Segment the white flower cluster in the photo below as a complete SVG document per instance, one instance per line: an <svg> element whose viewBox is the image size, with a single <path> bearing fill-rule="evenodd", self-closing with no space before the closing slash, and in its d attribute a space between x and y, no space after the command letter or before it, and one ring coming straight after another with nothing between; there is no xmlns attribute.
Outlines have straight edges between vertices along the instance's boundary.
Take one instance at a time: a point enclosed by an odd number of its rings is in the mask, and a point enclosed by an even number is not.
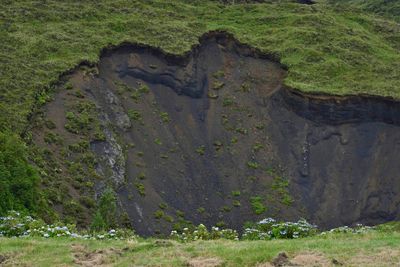
<svg viewBox="0 0 400 267"><path fill-rule="evenodd" d="M211 240L220 239L239 240L239 236L236 230L228 229L221 229L217 227L212 227L210 232L205 225L201 224L193 229L185 228L180 232L175 230L170 233L170 238L183 242L193 241L200 240Z"/></svg>
<svg viewBox="0 0 400 267"><path fill-rule="evenodd" d="M314 235L317 231L317 226L309 223L303 219L296 222L278 222L272 218L267 218L260 221L252 226L245 229L242 238L248 240L266 240L276 238L285 238L294 239L307 236Z"/></svg>
<svg viewBox="0 0 400 267"><path fill-rule="evenodd" d="M33 237L56 238L62 238L60 237L69 238L92 239L119 239L136 238L132 231L126 230L118 230L112 229L107 232L97 233L88 233L82 234L78 233L74 225L66 225L56 224L46 225L43 221L34 219L30 216L21 216L19 212L11 211L8 216L0 217L0 237Z"/></svg>
<svg viewBox="0 0 400 267"><path fill-rule="evenodd" d="M375 230L375 227L365 226L361 224L356 224L355 227L344 226L331 229L329 231L325 231L321 233L321 235L336 234L340 233L349 234L362 234L372 231L370 230Z"/></svg>

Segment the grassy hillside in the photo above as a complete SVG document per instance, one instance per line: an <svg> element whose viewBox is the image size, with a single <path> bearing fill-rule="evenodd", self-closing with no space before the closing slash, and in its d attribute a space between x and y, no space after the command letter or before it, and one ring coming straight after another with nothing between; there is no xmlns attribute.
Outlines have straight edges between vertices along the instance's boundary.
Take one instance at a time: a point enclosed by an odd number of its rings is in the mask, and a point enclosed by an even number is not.
<svg viewBox="0 0 400 267"><path fill-rule="evenodd" d="M102 48L111 44L116 45L124 41L144 43L159 47L171 53L183 53L196 43L199 36L210 30L226 30L235 34L238 39L257 47L266 52L279 55L282 61L289 69L289 74L286 80L287 85L308 92L319 92L344 95L361 93L396 97L400 97L399 74L400 55L399 25L391 21L358 12L334 10L322 3L310 6L287 2L246 5L224 5L214 1L129 1L125 0L113 1L70 1L66 3L58 1L50 1L42 2L26 1L2 1L0 8L0 100L0 129L10 128L22 132L27 124L27 119L35 107L49 100L49 90L52 84L57 82L59 75L84 60L94 62L98 60L99 52Z"/></svg>
<svg viewBox="0 0 400 267"><path fill-rule="evenodd" d="M360 8L367 11L391 18L395 20L400 21L400 2L396 0L330 0L330 3L335 4L350 4L351 6Z"/></svg>
<svg viewBox="0 0 400 267"><path fill-rule="evenodd" d="M28 265L33 266L69 266L73 264L80 266L274 266L269 263L277 257L279 253L284 252L288 255L291 262L308 266L393 266L399 263L400 257L400 234L396 232L360 234L337 234L326 237L321 236L295 240L247 241L229 241L225 240L205 241L199 241L188 243L178 243L174 241L148 239L144 240L112 241L57 239L30 238L20 239L14 239L0 238L0 263L4 259L4 266Z"/></svg>

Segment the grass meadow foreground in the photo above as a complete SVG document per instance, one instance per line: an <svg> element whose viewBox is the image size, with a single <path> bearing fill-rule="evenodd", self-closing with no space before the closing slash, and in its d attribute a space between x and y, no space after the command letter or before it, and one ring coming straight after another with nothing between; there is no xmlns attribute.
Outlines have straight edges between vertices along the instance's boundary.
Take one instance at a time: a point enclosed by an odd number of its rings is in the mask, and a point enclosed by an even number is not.
<svg viewBox="0 0 400 267"><path fill-rule="evenodd" d="M42 238L0 238L0 265L9 266L275 266L285 266L288 262L302 266L398 266L400 262L400 232L394 231L372 231L361 234L348 234L339 233L298 239L284 240L252 241L240 241L220 240L198 241L183 243L172 240L156 239L100 240L77 240L65 238L48 239ZM289 259L279 259L278 254L284 251Z"/></svg>

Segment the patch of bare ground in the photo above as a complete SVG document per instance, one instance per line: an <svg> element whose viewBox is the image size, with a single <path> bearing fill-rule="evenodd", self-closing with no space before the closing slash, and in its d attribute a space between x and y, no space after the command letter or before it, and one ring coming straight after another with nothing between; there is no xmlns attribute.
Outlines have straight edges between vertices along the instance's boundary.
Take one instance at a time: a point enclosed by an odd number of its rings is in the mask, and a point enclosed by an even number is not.
<svg viewBox="0 0 400 267"><path fill-rule="evenodd" d="M4 265L9 258L9 256L7 255L0 254L0 266L3 266L3 263Z"/></svg>
<svg viewBox="0 0 400 267"><path fill-rule="evenodd" d="M223 266L224 263L225 262L218 258L214 258L198 257L196 258L190 259L187 264L187 266L192 267L214 267Z"/></svg>
<svg viewBox="0 0 400 267"><path fill-rule="evenodd" d="M77 244L72 244L71 249L74 259L74 263L79 266L91 267L94 266L100 266L104 267L108 266L112 266L110 259L114 255L121 255L122 251L118 249L113 248L101 249L89 252L85 246Z"/></svg>
<svg viewBox="0 0 400 267"><path fill-rule="evenodd" d="M289 258L285 252L281 253L270 262L258 264L257 267L280 267L291 266L314 267L322 267L345 266L368 266L372 267L379 266L385 267L400 266L400 250L387 248L376 252L361 252L353 256L337 259L331 259L321 253L315 252L301 252L296 254L293 258Z"/></svg>
<svg viewBox="0 0 400 267"><path fill-rule="evenodd" d="M339 261L335 260L329 260L327 257L320 253L312 252L303 252L299 253L294 257L290 260L285 252L282 252L270 262L268 262L257 265L257 267L283 267L287 266L322 267L342 265Z"/></svg>
<svg viewBox="0 0 400 267"><path fill-rule="evenodd" d="M296 266L305 266L322 267L340 265L339 261L335 260L329 260L327 257L320 253L310 252L303 252L305 253L298 254L290 261Z"/></svg>
<svg viewBox="0 0 400 267"><path fill-rule="evenodd" d="M395 249L387 248L375 253L365 253L365 252L357 254L356 256L352 257L347 261L345 265L352 266L369 266L373 267L378 266L385 267L400 266L400 249Z"/></svg>

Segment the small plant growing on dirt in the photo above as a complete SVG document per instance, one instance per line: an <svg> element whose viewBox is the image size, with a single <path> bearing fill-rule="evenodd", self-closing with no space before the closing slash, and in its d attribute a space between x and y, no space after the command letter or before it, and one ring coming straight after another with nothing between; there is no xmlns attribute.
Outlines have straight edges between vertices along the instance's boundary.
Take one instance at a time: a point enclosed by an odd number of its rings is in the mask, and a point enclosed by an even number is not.
<svg viewBox="0 0 400 267"><path fill-rule="evenodd" d="M44 137L44 141L48 144L57 144L59 145L63 143L63 139L59 134L51 132L46 132Z"/></svg>
<svg viewBox="0 0 400 267"><path fill-rule="evenodd" d="M201 146L196 149L196 153L198 153L200 155L204 155L205 153L205 146L203 145Z"/></svg>
<svg viewBox="0 0 400 267"><path fill-rule="evenodd" d="M259 196L255 196L250 198L250 202L252 209L255 214L259 215L265 212L267 209L264 205L263 203L263 199Z"/></svg>
<svg viewBox="0 0 400 267"><path fill-rule="evenodd" d="M250 92L250 85L248 83L244 82L241 86L240 88L242 92L246 93Z"/></svg>
<svg viewBox="0 0 400 267"><path fill-rule="evenodd" d="M197 210L198 213L201 214L202 214L206 211L204 207L199 207Z"/></svg>
<svg viewBox="0 0 400 267"><path fill-rule="evenodd" d="M163 218L166 222L171 223L175 222L174 221L174 218L172 216L168 215L164 215Z"/></svg>
<svg viewBox="0 0 400 267"><path fill-rule="evenodd" d="M264 148L264 147L261 143L257 143L255 145L254 143L252 150L254 151L252 152L257 152Z"/></svg>
<svg viewBox="0 0 400 267"><path fill-rule="evenodd" d="M219 70L212 74L212 75L215 79L219 79L224 77L225 75L224 71L223 70Z"/></svg>
<svg viewBox="0 0 400 267"><path fill-rule="evenodd" d="M131 120L136 121L142 121L142 117L141 113L137 110L132 109L128 111L128 116Z"/></svg>
<svg viewBox="0 0 400 267"><path fill-rule="evenodd" d="M238 200L233 200L232 205L235 207L240 207L241 205L240 201Z"/></svg>
<svg viewBox="0 0 400 267"><path fill-rule="evenodd" d="M242 193L238 190L234 190L236 191L232 191L231 194L233 197L239 197L241 194Z"/></svg>
<svg viewBox="0 0 400 267"><path fill-rule="evenodd" d="M216 94L214 94L210 92L208 92L207 95L208 98L213 99L217 99L219 96Z"/></svg>
<svg viewBox="0 0 400 267"><path fill-rule="evenodd" d="M215 90L219 90L223 88L225 84L225 83L218 81L214 81L212 85L212 89Z"/></svg>
<svg viewBox="0 0 400 267"><path fill-rule="evenodd" d="M67 90L72 90L74 88L72 83L71 82L67 82L66 84L65 82L64 89Z"/></svg>
<svg viewBox="0 0 400 267"><path fill-rule="evenodd" d="M248 130L242 127L237 127L235 130L235 132L239 133L243 135L247 135L248 134Z"/></svg>
<svg viewBox="0 0 400 267"><path fill-rule="evenodd" d="M143 84L141 84L138 89L138 92L142 94L148 94L150 91L149 87L147 85Z"/></svg>
<svg viewBox="0 0 400 267"><path fill-rule="evenodd" d="M164 210L165 209L169 206L165 203L163 202L158 205L160 209Z"/></svg>
<svg viewBox="0 0 400 267"><path fill-rule="evenodd" d="M263 130L265 127L265 125L260 123L255 125L256 129L261 130Z"/></svg>
<svg viewBox="0 0 400 267"><path fill-rule="evenodd" d="M154 141L154 143L158 145L162 145L162 143L160 139L158 138L157 137Z"/></svg>
<svg viewBox="0 0 400 267"><path fill-rule="evenodd" d="M220 141L218 140L213 143L213 144L215 148L216 151L218 151L222 149L223 147L223 143Z"/></svg>
<svg viewBox="0 0 400 267"><path fill-rule="evenodd" d="M235 103L233 99L229 97L225 97L223 100L223 104L222 102L223 107L226 107L234 105Z"/></svg>
<svg viewBox="0 0 400 267"><path fill-rule="evenodd" d="M253 169L257 169L259 168L259 164L256 162L252 161L248 161L247 163L247 167Z"/></svg>
<svg viewBox="0 0 400 267"><path fill-rule="evenodd" d="M135 183L135 188L136 186L137 190L141 196L145 196L145 188L144 184L140 183Z"/></svg>
<svg viewBox="0 0 400 267"><path fill-rule="evenodd" d="M136 103L137 103L141 96L140 92L137 90L136 90L132 92L131 97Z"/></svg>
<svg viewBox="0 0 400 267"><path fill-rule="evenodd" d="M163 218L165 214L163 210L156 210L158 211L154 212L154 218L159 220L159 219Z"/></svg>
<svg viewBox="0 0 400 267"><path fill-rule="evenodd" d="M167 123L171 122L170 121L169 114L166 112L160 112L160 117L162 121L162 122Z"/></svg>
<svg viewBox="0 0 400 267"><path fill-rule="evenodd" d="M221 210L223 212L230 212L231 211L231 207L224 205L226 206L221 207L220 211Z"/></svg>
<svg viewBox="0 0 400 267"><path fill-rule="evenodd" d="M138 179L142 180L146 179L146 176L144 172L140 172L138 175Z"/></svg>

